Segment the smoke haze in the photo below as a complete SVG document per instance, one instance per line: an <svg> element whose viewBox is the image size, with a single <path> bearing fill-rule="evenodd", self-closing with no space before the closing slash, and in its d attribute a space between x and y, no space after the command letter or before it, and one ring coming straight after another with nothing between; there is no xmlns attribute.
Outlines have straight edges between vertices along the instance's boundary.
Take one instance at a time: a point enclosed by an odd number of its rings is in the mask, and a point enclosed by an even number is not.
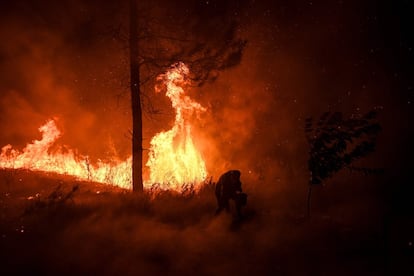
<svg viewBox="0 0 414 276"><path fill-rule="evenodd" d="M174 23L188 28L176 30L197 41L211 37L210 43L215 46L221 38L215 37L214 28L222 20L237 21L237 36L248 40L240 64L220 72L216 81L186 88L188 96L207 109L193 120L194 142L205 158L208 174L216 181L225 170L240 169L243 189L249 194L248 206L244 210L248 220L239 228L233 230L230 216L213 217L215 202L213 190L205 190L191 199L171 196L167 193L153 201L129 194L104 192L105 188L85 188L68 208L54 213L39 212L25 218L32 231L29 238L20 238L21 219L13 221L10 236L7 221L0 221L0 231L12 239L1 238L5 249L0 254L0 259L16 262L4 269L18 267L21 259L33 265L35 272L56 274L70 267L72 273L133 274L137 272L212 275L233 273L243 275L278 273L284 275L342 275L380 273L384 247L406 248L413 238L409 227L385 226L386 214L396 220L412 210L413 129L414 73L413 65L412 10L406 2L352 1L249 0L169 1L139 1L149 13L139 20L150 20L161 30L174 30ZM129 92L127 33L128 1L77 0L73 1L22 1L2 2L0 16L0 146L9 144L18 149L41 136L37 128L53 117L63 134L58 143L90 157L92 162L100 160L126 159L131 153L131 108ZM346 117L364 113L378 108L381 128L376 151L357 165L386 169L384 175L370 177L341 171L313 193L312 209L315 214L313 222L303 223L309 175L307 160L309 150L304 131L306 117L318 118L325 111L341 111ZM160 131L170 129L174 121L174 113L169 100L163 93L155 93L156 75L143 84L144 113L144 165L151 138ZM29 189L42 185L41 195L45 197L57 181L18 172L13 181L9 181L7 172L1 172L4 184L16 183L11 197L4 191L1 204L14 198L24 199L39 192ZM164 42L174 51L175 42ZM13 211L2 207L2 215ZM44 239L44 231L54 234Z"/></svg>
<svg viewBox="0 0 414 276"><path fill-rule="evenodd" d="M162 1L150 9L154 16L162 25L180 21L190 10L194 16L188 18L192 28L187 31L190 38L209 37L213 23L223 17L239 22L237 34L248 41L241 63L237 66L221 72L218 79L201 87L188 88L188 94L208 110L194 121L195 143L199 146L206 161L208 173L215 179L227 169L240 168L247 187L260 190L293 188L301 190L308 180L307 161L307 146L303 130L304 120L310 116L318 117L324 111L341 111L348 115L365 112L374 108L381 109L380 119L383 129L376 153L365 162L375 166L388 168L389 178L397 176L404 179L408 164L405 152L412 152L410 124L411 120L412 82L408 77L412 69L405 60L407 54L393 41L395 28L401 30L403 43L410 43L404 35L404 24L392 21L402 5L393 6L388 14L388 6L370 3L318 1L314 3L298 1L251 1L183 1L173 6ZM128 89L128 51L117 27L124 26L127 13L127 2L111 3L91 0L54 2L30 1L7 3L2 11L0 34L4 38L0 48L0 113L1 145L11 144L18 148L39 137L37 128L51 117L56 117L63 134L58 142L76 150L81 154L90 156L92 160L117 158L125 159L130 155L131 117ZM144 85L146 107L152 107L160 114L146 113L144 124L144 147L148 148L151 137L159 131L169 129L174 119L173 111L167 98L160 93L154 93L154 78ZM152 6L145 2L143 9Z"/></svg>

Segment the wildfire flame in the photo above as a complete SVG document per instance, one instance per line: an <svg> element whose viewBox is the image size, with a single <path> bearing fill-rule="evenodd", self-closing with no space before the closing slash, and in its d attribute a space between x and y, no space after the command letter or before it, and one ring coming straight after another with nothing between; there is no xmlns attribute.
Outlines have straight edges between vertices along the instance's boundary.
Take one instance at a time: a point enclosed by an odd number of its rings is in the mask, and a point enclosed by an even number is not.
<svg viewBox="0 0 414 276"><path fill-rule="evenodd" d="M61 133L57 127L54 120L50 120L38 129L42 134L41 140L36 140L29 144L20 152L12 147L10 144L3 147L0 156L0 168L17 169L26 169L34 171L40 171L49 172L73 176L80 180L92 181L102 183L112 184L127 189L131 189L131 157L124 161L120 161L112 163L99 162L95 165L91 164L87 156L76 154L72 149L64 149L60 147L52 153L50 149L52 146L61 135Z"/></svg>
<svg viewBox="0 0 414 276"><path fill-rule="evenodd" d="M180 190L184 186L189 184L194 186L197 190L199 184L206 179L207 173L205 163L201 155L195 147L191 134L191 125L189 119L197 112L205 111L206 109L186 95L183 88L190 83L188 67L183 63L177 63L170 68L166 73L159 76L158 79L165 85L166 91L166 95L171 100L172 106L175 110L175 121L172 129L158 133L152 139L147 165L150 169L150 176L149 183L155 184L159 185L161 189L169 189Z"/></svg>
<svg viewBox="0 0 414 276"><path fill-rule="evenodd" d="M147 165L150 170L150 179L144 182L144 188L151 188L155 183L159 188L181 191L184 185L194 185L195 190L206 177L206 167L201 155L195 147L191 135L191 125L188 120L195 112L206 111L202 106L185 95L183 87L189 83L188 79L189 69L182 63L177 63L168 71L158 77L165 84L166 94L170 99L176 112L174 127L168 131L158 133L152 138ZM9 169L25 169L36 171L49 172L73 176L80 180L91 181L113 185L128 189L132 189L132 158L130 157L126 160L115 160L111 162L104 162L100 161L96 164L92 164L88 156L82 155L66 147L54 147L58 138L62 135L56 125L55 120L51 119L39 128L42 138L26 145L22 151L15 149L9 144L3 147L0 154L0 168Z"/></svg>

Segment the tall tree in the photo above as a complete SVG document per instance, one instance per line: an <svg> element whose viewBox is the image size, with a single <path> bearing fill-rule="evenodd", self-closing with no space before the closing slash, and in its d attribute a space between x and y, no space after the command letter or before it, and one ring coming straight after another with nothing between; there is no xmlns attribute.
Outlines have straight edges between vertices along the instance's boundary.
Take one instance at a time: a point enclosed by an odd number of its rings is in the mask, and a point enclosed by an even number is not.
<svg viewBox="0 0 414 276"><path fill-rule="evenodd" d="M142 168L142 156L143 152L142 141L143 136L142 133L142 110L141 106L140 77L139 52L139 47L137 9L137 0L130 0L129 34L130 64L130 87L131 97L132 119L132 183L133 191L143 191Z"/></svg>
<svg viewBox="0 0 414 276"><path fill-rule="evenodd" d="M129 40L130 84L132 115L132 183L133 191L143 191L142 173L143 159L143 147L142 114L148 99L143 92L145 83L152 81L155 77L176 62L181 61L187 64L191 68L193 81L199 85L216 79L219 71L238 65L241 60L246 41L237 37L237 25L233 17L235 7L230 5L230 1L184 1L189 5L184 8L175 7L176 3L169 1L158 0L151 8L147 3L145 7L138 7L137 0L129 0ZM122 28L119 28L119 34L122 38Z"/></svg>

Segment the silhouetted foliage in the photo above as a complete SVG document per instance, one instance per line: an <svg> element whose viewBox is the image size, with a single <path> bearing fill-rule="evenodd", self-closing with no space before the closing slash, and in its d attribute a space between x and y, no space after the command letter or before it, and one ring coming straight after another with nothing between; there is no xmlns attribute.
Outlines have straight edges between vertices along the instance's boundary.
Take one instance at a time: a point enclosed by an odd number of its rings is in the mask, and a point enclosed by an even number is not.
<svg viewBox="0 0 414 276"><path fill-rule="evenodd" d="M307 140L309 144L309 153L308 168L310 172L310 177L307 204L307 209L308 217L310 214L310 206L312 186L320 184L326 179L333 176L337 172L345 167L354 172L364 173L365 175L382 173L382 169L363 168L357 167L351 165L354 161L367 155L375 151L377 134L382 130L377 120L377 110L373 109L364 115L353 115L349 118L344 118L342 112L324 112L316 122L312 117L306 119L305 124L305 132Z"/></svg>
<svg viewBox="0 0 414 276"><path fill-rule="evenodd" d="M377 111L373 110L363 115L354 115L349 118L343 118L342 112L326 112L322 114L318 121L314 121L313 118L307 118L305 124L305 133L310 147L308 165L309 170L311 174L310 184L320 184L326 179L343 168L347 168L353 171L369 174L377 173L382 171L378 169L362 168L351 166L354 161L375 151L377 134L382 130L376 119L377 115Z"/></svg>

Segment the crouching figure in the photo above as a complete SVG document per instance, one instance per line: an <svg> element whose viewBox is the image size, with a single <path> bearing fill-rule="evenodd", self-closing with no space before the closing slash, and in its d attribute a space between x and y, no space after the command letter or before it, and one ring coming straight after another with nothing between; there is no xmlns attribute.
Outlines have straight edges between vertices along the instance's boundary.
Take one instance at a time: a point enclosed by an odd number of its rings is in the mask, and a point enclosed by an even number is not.
<svg viewBox="0 0 414 276"><path fill-rule="evenodd" d="M217 200L218 204L218 208L216 212L216 215L220 213L224 208L228 212L230 212L229 200L232 199L235 203L237 215L240 219L241 215L241 207L247 205L247 194L242 192L242 184L240 180L240 176L241 174L239 170L231 170L221 175L216 185L215 189L215 193Z"/></svg>

